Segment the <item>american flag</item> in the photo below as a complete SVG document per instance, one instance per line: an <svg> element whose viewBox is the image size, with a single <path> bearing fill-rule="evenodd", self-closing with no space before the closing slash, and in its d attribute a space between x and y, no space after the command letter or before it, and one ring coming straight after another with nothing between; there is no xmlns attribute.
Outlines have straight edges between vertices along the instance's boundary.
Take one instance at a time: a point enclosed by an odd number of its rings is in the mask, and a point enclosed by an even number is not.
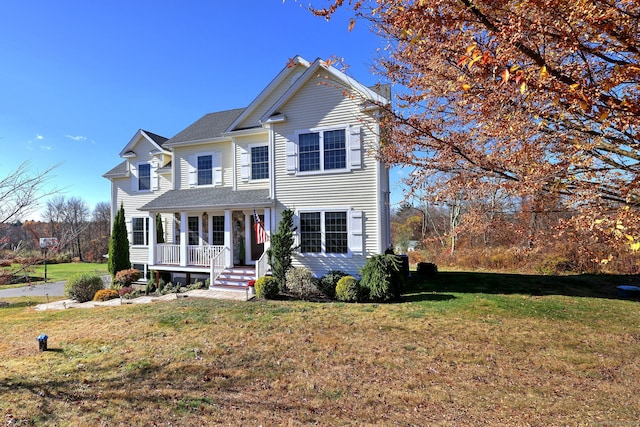
<svg viewBox="0 0 640 427"><path fill-rule="evenodd" d="M268 237L261 220L259 216L254 209L254 223L256 239L256 244L262 244L268 241Z"/></svg>

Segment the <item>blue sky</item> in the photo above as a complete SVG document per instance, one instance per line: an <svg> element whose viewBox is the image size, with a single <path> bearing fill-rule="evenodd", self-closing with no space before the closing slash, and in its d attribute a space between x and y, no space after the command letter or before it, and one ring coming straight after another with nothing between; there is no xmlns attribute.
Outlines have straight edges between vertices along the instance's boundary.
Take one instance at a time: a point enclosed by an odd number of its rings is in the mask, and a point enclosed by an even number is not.
<svg viewBox="0 0 640 427"><path fill-rule="evenodd" d="M364 22L358 22L352 32L348 31L349 16L346 9L328 22L316 17L292 0L255 0L233 1L196 0L183 2L143 0L99 2L34 0L29 2L9 1L0 2L0 125L0 178L27 160L35 171L59 164L52 180L65 197L80 197L91 206L110 199L110 184L101 175L122 161L117 155L140 127L169 138L205 114L216 111L247 106L295 54L310 60L335 56L344 58L350 67L349 73L364 84L375 84L379 79L370 72L381 40L371 33ZM394 184L392 189L396 202L400 196L400 185Z"/></svg>

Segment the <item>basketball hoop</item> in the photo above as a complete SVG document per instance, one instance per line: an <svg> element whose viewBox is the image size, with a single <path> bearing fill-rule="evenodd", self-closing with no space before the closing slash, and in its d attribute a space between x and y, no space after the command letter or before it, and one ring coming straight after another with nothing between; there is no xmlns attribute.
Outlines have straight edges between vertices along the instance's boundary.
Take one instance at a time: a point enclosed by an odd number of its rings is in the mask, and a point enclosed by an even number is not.
<svg viewBox="0 0 640 427"><path fill-rule="evenodd" d="M43 254L44 258L44 281L46 284L47 278L47 254L50 249L57 249L58 245L58 238L39 238L39 245Z"/></svg>

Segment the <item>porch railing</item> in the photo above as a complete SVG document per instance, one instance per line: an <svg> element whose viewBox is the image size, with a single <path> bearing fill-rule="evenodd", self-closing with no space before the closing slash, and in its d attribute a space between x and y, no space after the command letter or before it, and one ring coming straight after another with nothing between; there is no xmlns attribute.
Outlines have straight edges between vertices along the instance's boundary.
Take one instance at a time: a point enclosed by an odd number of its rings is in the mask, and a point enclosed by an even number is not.
<svg viewBox="0 0 640 427"><path fill-rule="evenodd" d="M185 264L189 266L196 266L209 267L213 258L222 258L224 261L224 256L220 257L220 254L224 253L224 246L220 245L187 245L187 259ZM181 254L180 245L170 244L158 244L156 247L156 264L177 265L182 265L181 260Z"/></svg>
<svg viewBox="0 0 640 427"><path fill-rule="evenodd" d="M220 254L224 251L224 246L220 245L206 245L202 246L198 245L187 245L187 265L210 266L211 262L214 258L218 258Z"/></svg>
<svg viewBox="0 0 640 427"><path fill-rule="evenodd" d="M156 244L156 258L155 263L159 264L180 265L180 245L168 244Z"/></svg>

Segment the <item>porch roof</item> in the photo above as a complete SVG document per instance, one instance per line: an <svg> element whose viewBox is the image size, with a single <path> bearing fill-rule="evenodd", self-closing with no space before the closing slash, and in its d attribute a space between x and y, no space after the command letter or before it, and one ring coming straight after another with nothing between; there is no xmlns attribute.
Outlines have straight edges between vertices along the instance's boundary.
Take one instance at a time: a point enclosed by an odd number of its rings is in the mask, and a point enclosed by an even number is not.
<svg viewBox="0 0 640 427"><path fill-rule="evenodd" d="M274 200L270 198L268 189L245 190L239 191L228 187L218 188L207 187L203 188L198 188L175 190L170 190L141 207L140 210L147 211L157 211L196 210L201 209L224 208L267 207L274 205Z"/></svg>

